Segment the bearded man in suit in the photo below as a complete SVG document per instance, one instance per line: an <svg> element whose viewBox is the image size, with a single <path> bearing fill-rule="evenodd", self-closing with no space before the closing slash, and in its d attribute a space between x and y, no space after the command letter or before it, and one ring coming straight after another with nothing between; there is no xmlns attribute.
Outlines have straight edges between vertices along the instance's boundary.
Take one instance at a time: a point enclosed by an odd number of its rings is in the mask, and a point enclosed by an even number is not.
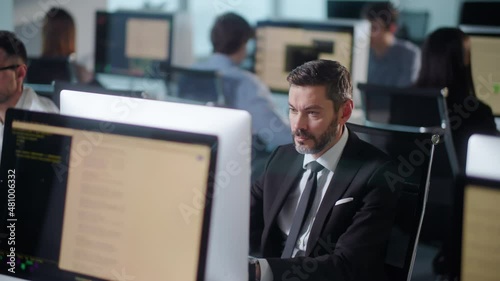
<svg viewBox="0 0 500 281"><path fill-rule="evenodd" d="M293 144L278 147L269 158L264 173L251 189L250 254L263 258L251 259L249 271L252 279L265 281L270 280L331 280L386 280L384 269L384 255L393 222L397 196L396 189L386 179L386 172L392 171L393 165L386 154L360 139L347 129L346 123L349 119L353 110L351 77L346 68L337 62L326 60L317 60L303 64L292 71L287 78L290 84L289 95L289 115Z"/></svg>

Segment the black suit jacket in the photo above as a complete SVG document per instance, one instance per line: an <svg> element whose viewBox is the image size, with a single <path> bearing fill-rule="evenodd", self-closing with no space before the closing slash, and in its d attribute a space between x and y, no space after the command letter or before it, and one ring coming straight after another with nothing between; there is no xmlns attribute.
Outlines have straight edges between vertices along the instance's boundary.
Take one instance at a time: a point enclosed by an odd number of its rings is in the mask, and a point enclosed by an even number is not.
<svg viewBox="0 0 500 281"><path fill-rule="evenodd" d="M352 280L385 280L384 265L385 251L393 221L397 195L396 189L387 182L387 172L394 172L392 163L384 153L358 138L353 132L349 132L348 140L317 214L309 237L305 257L286 259L280 258L286 239L277 224L277 218L288 195L298 184L303 173L303 155L297 153L293 145L282 146L276 149L270 157L262 177L252 186L251 197L250 253L267 258L275 280L315 280L319 281ZM339 199L353 197L353 201L335 206Z"/></svg>

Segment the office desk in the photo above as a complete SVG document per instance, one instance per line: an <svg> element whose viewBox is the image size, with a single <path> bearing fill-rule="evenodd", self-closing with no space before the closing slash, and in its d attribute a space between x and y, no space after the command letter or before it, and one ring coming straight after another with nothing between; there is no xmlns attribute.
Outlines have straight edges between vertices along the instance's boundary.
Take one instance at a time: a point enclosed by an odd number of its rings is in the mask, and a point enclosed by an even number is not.
<svg viewBox="0 0 500 281"><path fill-rule="evenodd" d="M102 85L105 88L113 90L138 91L142 91L146 93L150 99L161 100L166 100L168 94L164 79L156 78L150 78L134 77L119 75L111 74L97 73L96 78Z"/></svg>

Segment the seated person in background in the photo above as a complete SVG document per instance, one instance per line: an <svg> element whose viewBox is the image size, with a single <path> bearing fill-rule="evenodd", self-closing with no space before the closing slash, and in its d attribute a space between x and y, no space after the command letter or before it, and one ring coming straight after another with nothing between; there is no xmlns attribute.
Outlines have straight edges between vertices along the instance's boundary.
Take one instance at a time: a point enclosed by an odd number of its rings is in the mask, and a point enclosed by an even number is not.
<svg viewBox="0 0 500 281"><path fill-rule="evenodd" d="M251 114L252 120L252 131L253 135L258 137L267 147L272 149L279 145L292 142L287 122L281 118L274 106L271 99L271 94L269 88L260 81L257 76L243 69L239 66L246 56L246 44L254 35L254 31L245 19L238 15L233 13L227 13L218 17L211 31L211 40L213 47L213 53L206 61L195 64L193 68L208 70L217 70L222 74L224 86L224 95L228 107L245 110Z"/></svg>
<svg viewBox="0 0 500 281"><path fill-rule="evenodd" d="M470 60L470 40L467 35L457 28L440 28L428 36L423 46L422 53L422 66L415 86L422 88L448 88L448 94L446 100L454 144L462 171L464 171L467 152L467 145L469 137L474 133L483 134L497 134L496 126L491 108L477 98L473 81Z"/></svg>
<svg viewBox="0 0 500 281"><path fill-rule="evenodd" d="M387 86L402 87L411 86L417 77L420 66L420 51L418 47L411 42L399 39L395 37L397 29L398 12L390 2L382 3L368 4L363 11L363 17L367 19L371 22L371 29L370 42L371 48L369 58L369 65L367 83Z"/></svg>
<svg viewBox="0 0 500 281"><path fill-rule="evenodd" d="M75 82L84 83L88 83L92 81L93 77L92 73L86 70L84 66L76 63L75 47L76 35L75 23L72 17L66 10L59 8L51 8L44 17L42 31L42 58L67 58L70 60L72 69L77 81Z"/></svg>
<svg viewBox="0 0 500 281"><path fill-rule="evenodd" d="M427 88L448 88L448 94L446 101L453 140L461 172L464 173L467 153L467 145L469 137L474 133L485 134L497 134L496 126L491 108L477 98L471 72L470 55L470 41L467 35L457 28L440 28L429 35L422 48L422 66L416 83L416 87ZM434 269L436 274L445 275L450 274L450 268L453 248L450 243L447 221L448 218L442 218L433 215L427 223L438 220L434 225L443 225L443 247L434 260ZM426 114L422 111L424 119Z"/></svg>
<svg viewBox="0 0 500 281"><path fill-rule="evenodd" d="M27 69L27 54L24 44L12 33L8 31L0 31L0 119L1 123L0 134L0 153L2 146L4 125L6 112L8 108L15 108L36 111L54 113L58 113L59 109L51 100L37 95L31 88L23 86L23 80L26 75Z"/></svg>
<svg viewBox="0 0 500 281"><path fill-rule="evenodd" d="M292 71L287 78L290 84L289 96L290 112L289 116L294 143L277 148L270 157L263 175L251 188L250 248L251 254L264 257L255 264L258 280L314 280L318 281L343 280L386 280L384 269L385 251L393 222L398 191L383 176L394 168L384 153L361 140L345 126L353 110L351 79L347 69L335 61L318 60L305 63ZM254 270L250 267L250 277Z"/></svg>

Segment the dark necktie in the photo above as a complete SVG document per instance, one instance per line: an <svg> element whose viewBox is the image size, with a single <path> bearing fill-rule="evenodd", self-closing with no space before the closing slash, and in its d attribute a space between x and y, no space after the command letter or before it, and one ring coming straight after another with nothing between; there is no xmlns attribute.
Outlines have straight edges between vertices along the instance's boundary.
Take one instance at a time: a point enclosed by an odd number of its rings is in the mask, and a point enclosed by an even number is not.
<svg viewBox="0 0 500 281"><path fill-rule="evenodd" d="M281 258L291 258L301 229L307 216L312 204L314 200L317 187L317 175L324 167L320 164L315 161L308 164L308 166L311 172L307 180L306 185L300 198L298 206L295 213L290 231L286 241L284 249Z"/></svg>

